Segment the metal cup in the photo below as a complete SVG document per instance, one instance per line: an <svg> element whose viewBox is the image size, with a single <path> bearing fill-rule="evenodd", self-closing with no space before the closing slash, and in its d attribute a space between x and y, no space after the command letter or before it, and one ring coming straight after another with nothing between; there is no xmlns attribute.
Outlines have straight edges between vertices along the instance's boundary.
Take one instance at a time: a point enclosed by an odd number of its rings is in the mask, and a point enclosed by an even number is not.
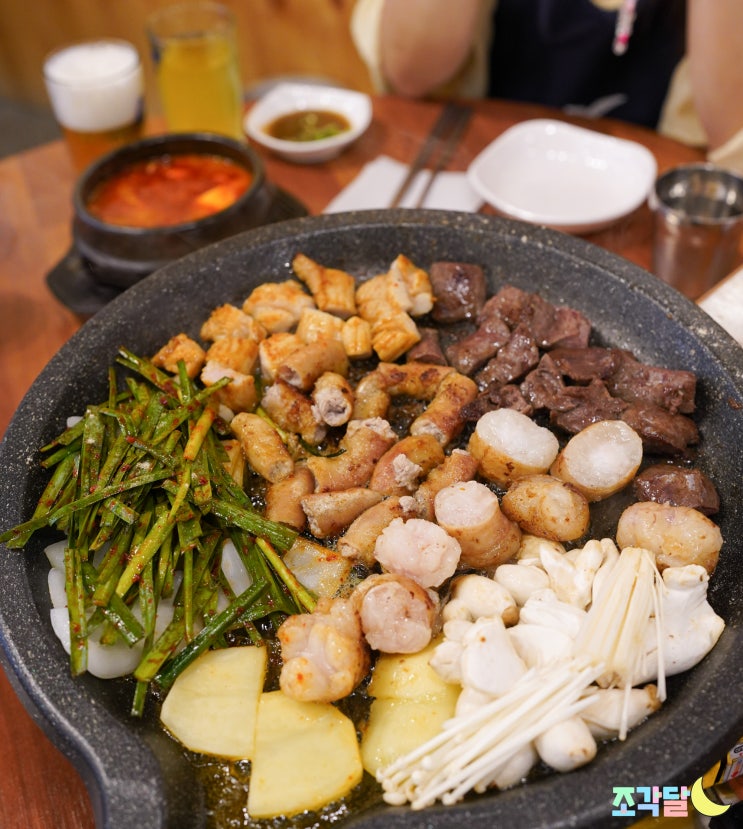
<svg viewBox="0 0 743 829"><path fill-rule="evenodd" d="M725 169L706 163L680 165L659 176L649 197L649 204L654 216L653 270L655 274L691 299L696 299L734 269L740 258L740 242L743 231L743 177Z"/></svg>

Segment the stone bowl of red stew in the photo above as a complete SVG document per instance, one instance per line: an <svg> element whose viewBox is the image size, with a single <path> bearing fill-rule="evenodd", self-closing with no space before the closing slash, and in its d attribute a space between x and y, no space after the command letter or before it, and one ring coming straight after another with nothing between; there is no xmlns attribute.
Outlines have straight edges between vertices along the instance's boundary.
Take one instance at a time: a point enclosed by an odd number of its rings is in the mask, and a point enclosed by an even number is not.
<svg viewBox="0 0 743 829"><path fill-rule="evenodd" d="M73 197L73 237L75 249L96 282L124 289L161 267L201 247L266 223L277 189L267 181L262 160L249 145L229 138L205 133L155 136L127 145L103 157L88 168L79 179Z"/></svg>

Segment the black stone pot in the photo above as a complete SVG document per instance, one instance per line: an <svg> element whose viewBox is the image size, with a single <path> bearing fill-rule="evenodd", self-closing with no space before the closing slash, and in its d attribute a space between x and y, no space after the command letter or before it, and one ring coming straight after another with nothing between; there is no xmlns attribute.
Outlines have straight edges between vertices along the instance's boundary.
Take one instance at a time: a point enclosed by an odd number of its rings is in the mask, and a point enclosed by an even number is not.
<svg viewBox="0 0 743 829"><path fill-rule="evenodd" d="M689 786L743 735L743 706L738 695L743 684L743 362L736 342L695 304L646 271L583 240L520 222L474 214L405 209L312 216L255 229L205 248L161 270L124 292L81 328L44 369L20 405L0 446L0 531L28 519L47 479L38 462L38 448L62 431L67 415L79 414L85 402L106 400L109 369L122 343L138 353L150 354L179 331L196 337L211 309L225 302L239 304L259 282L287 280L293 255L300 251L330 267L343 268L362 278L381 272L402 252L424 268L439 259L479 263L485 268L491 292L506 283L542 294L549 301L577 308L591 319L596 343L629 349L643 362L694 371L699 379L696 418L702 438L696 463L720 489L722 508L716 519L726 541L710 584L709 601L727 624L715 649L692 670L670 679L667 703L623 742L604 744L594 762L572 773L550 775L503 792L490 791L451 807L436 806L420 811L380 805L335 821L337 829L598 829L627 827L627 817L612 817L613 786ZM157 706L152 700L143 722L130 717L131 683L70 676L68 660L50 626L45 545L58 535L50 533L33 538L25 551L0 549L0 658L21 699L57 746L72 760L88 785L100 829L211 829L203 787L185 753L157 726ZM591 533L610 532L596 523Z"/></svg>
<svg viewBox="0 0 743 829"><path fill-rule="evenodd" d="M267 181L262 159L249 145L226 137L205 133L183 133L152 137L122 147L97 160L81 176L74 191L73 245L95 282L121 289L129 287L154 271L206 245L266 223L276 194L276 187ZM103 222L88 211L87 205L92 193L99 184L134 162L179 153L216 155L238 163L251 171L253 179L249 188L237 201L224 210L201 219L163 228L137 228L117 226Z"/></svg>

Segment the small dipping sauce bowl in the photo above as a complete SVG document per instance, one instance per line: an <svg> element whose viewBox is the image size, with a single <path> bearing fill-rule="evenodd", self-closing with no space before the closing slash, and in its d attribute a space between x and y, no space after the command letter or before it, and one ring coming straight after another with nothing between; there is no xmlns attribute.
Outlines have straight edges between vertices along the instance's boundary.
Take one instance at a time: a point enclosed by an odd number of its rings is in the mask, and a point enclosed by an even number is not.
<svg viewBox="0 0 743 829"><path fill-rule="evenodd" d="M92 279L103 285L125 289L159 268L203 246L266 223L277 189L266 180L263 162L257 153L246 144L223 136L206 133L183 133L152 137L124 146L103 157L88 168L79 179L73 195L73 245L77 253L86 264ZM94 214L91 200L105 183L112 181L143 162L196 155L205 156L235 163L249 173L249 183L245 191L225 207L203 217L160 226L129 226L105 221Z"/></svg>
<svg viewBox="0 0 743 829"><path fill-rule="evenodd" d="M364 93L327 85L295 83L280 83L272 88L256 102L246 116L244 122L245 132L253 141L286 160L304 164L321 163L337 156L361 136L369 127L372 117L371 99ZM272 129L280 119L309 113L316 115L321 122L326 115L335 116L342 126L335 134L325 135L320 127L317 138L312 137L307 140L297 140L275 136Z"/></svg>

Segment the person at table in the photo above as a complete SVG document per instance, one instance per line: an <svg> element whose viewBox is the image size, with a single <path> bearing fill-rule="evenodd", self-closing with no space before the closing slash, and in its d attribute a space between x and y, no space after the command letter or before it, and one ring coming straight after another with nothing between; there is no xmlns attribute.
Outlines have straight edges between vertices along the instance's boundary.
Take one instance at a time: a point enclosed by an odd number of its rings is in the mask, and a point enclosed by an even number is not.
<svg viewBox="0 0 743 829"><path fill-rule="evenodd" d="M707 148L710 161L743 170L743 0L636 0L636 5L625 0L358 0L351 19L351 35L379 90L414 97L490 97L546 104L576 115L606 116L644 125L690 145Z"/></svg>

